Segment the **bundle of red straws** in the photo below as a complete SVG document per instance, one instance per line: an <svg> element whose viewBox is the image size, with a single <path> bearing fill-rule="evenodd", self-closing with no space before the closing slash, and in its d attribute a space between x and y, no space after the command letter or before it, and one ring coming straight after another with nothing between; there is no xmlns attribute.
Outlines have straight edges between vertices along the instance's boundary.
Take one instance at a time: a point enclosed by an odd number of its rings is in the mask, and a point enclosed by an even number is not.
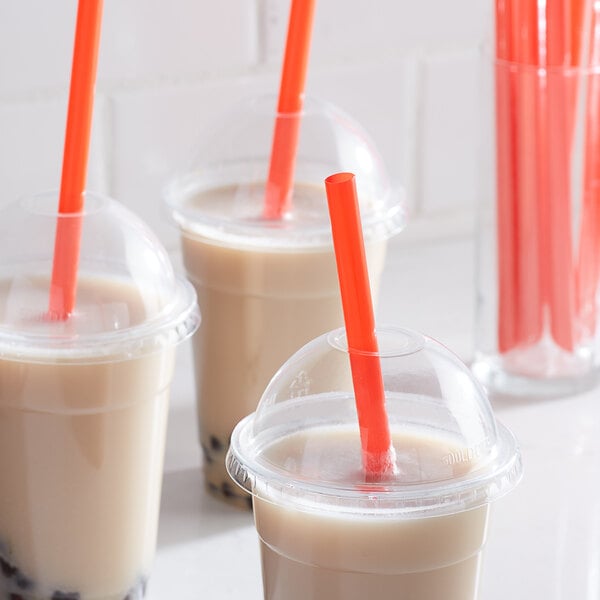
<svg viewBox="0 0 600 600"><path fill-rule="evenodd" d="M503 353L550 339L563 350L571 352L584 340L592 337L596 326L596 293L600 276L600 77L593 69L600 64L600 8L590 0L496 0L496 134L498 274L498 350Z"/></svg>

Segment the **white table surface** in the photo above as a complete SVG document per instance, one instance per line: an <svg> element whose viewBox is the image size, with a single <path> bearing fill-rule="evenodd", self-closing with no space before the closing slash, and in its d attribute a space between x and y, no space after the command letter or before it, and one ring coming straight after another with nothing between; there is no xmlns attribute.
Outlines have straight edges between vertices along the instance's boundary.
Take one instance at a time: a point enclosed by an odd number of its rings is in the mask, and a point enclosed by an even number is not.
<svg viewBox="0 0 600 600"><path fill-rule="evenodd" d="M521 445L526 475L518 488L495 504L483 563L480 600L598 600L600 596L600 389L574 397L550 400L493 400L497 417L515 432ZM188 342L180 348L172 395L156 561L149 586L148 600L262 600L258 543L251 515L229 507L207 495L203 490L200 452L197 443L191 348ZM472 350L474 290L472 244L464 240L448 240L407 246L397 242L392 244L385 270L377 321L415 328L440 340L468 361Z"/></svg>

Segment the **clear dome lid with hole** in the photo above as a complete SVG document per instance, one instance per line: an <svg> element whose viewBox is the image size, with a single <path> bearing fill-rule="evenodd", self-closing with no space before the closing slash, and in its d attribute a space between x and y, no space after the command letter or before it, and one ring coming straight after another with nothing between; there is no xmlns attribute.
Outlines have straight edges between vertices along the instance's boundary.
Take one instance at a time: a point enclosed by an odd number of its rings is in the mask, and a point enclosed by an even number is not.
<svg viewBox="0 0 600 600"><path fill-rule="evenodd" d="M70 215L57 215L58 197L56 191L19 199L0 208L0 358L40 361L78 361L129 358L181 341L195 330L199 322L195 293L190 284L175 275L166 251L158 239L140 219L118 202L97 194L86 193L83 212ZM58 221L73 226L80 243L75 308L67 319L50 318L49 309L50 286Z"/></svg>
<svg viewBox="0 0 600 600"><path fill-rule="evenodd" d="M293 188L289 209L281 220L263 219L263 209L276 115L277 97L269 95L243 99L213 122L211 128L203 134L189 166L168 185L165 191L166 202L172 216L185 233L216 240L224 244L276 247L293 247L330 246L331 237L324 183L324 179L335 172L346 171L355 173L365 239L384 239L394 234L405 225L401 190L392 188L381 157L364 129L353 119L330 103L307 97L301 115L278 115L279 119L300 119Z"/></svg>
<svg viewBox="0 0 600 600"><path fill-rule="evenodd" d="M256 411L238 424L233 434L227 461L229 472L236 482L253 494L277 502L290 498L307 507L334 505L336 511L400 513L407 518L448 514L477 507L497 499L515 486L522 473L520 454L515 438L505 427L496 421L485 392L465 365L451 352L433 339L405 329L386 327L377 330L379 350L391 436L396 457L396 474L381 482L367 482L361 463L361 447L348 353L343 329L333 331L310 342L289 359L275 375L265 391Z"/></svg>

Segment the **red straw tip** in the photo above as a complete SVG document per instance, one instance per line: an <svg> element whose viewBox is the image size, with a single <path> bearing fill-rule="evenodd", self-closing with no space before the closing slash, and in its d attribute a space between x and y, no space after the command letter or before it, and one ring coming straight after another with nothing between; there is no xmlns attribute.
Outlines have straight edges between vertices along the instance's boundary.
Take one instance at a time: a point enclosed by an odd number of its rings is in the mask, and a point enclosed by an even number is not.
<svg viewBox="0 0 600 600"><path fill-rule="evenodd" d="M70 313L65 312L61 310L55 310L49 309L44 315L44 320L50 322L57 322L66 320L70 317Z"/></svg>
<svg viewBox="0 0 600 600"><path fill-rule="evenodd" d="M389 448L386 452L371 452L367 451L363 452L363 463L365 466L366 478L368 482L377 482L395 479L398 472L396 465L396 456L394 447L391 444Z"/></svg>
<svg viewBox="0 0 600 600"><path fill-rule="evenodd" d="M354 173L346 172L339 172L341 173L336 173L329 176L325 179L325 183L330 184L337 184L346 183L352 181L355 177Z"/></svg>

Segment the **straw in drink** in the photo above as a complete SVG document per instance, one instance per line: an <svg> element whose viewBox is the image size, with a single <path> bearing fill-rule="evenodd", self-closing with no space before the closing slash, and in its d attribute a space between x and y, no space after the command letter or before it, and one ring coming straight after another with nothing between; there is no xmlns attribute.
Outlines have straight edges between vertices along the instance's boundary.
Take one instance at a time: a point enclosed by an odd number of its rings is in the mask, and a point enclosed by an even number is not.
<svg viewBox="0 0 600 600"><path fill-rule="evenodd" d="M423 335L396 327L377 328L377 346L359 354L355 335L361 326L351 332L341 329L324 334L297 351L278 371L264 393L256 412L243 420L234 430L227 465L233 479L252 494L255 520L260 542L265 600L362 600L375 594L380 600L461 600L476 598L481 555L487 529L489 502L510 490L520 478L521 469L517 445L508 431L495 422L486 397L467 369L451 352ZM359 312L348 309L347 315L364 314L366 272L362 263L351 257L360 245L359 230L342 228L341 236L352 250L338 260L344 293L354 292ZM327 179L333 205L332 221L353 212L352 198L343 198L352 187L353 177L345 172ZM370 323L365 326L369 338L375 333ZM357 327L346 317L349 328Z"/></svg>
<svg viewBox="0 0 600 600"><path fill-rule="evenodd" d="M79 4L61 192L40 194L3 205L0 220L0 598L15 600L140 600L144 596L155 550L170 381L173 374L176 345L191 334L199 320L193 288L175 276L166 252L152 232L138 218L113 199L84 191L101 7L101 1L81 0Z"/></svg>
<svg viewBox="0 0 600 600"><path fill-rule="evenodd" d="M49 317L56 319L67 319L74 309L76 298L77 274L81 228L80 214L83 207L93 109L94 95L99 46L103 0L80 0L78 7L70 91L64 149L59 206L59 214L72 216L58 220L50 292Z"/></svg>
<svg viewBox="0 0 600 600"><path fill-rule="evenodd" d="M399 198L392 193L382 160L361 126L335 106L303 95L314 2L293 1L291 9L274 138L274 95L249 97L215 119L212 131L201 137L192 167L174 179L167 191L167 203L181 231L182 251L187 275L196 288L204 324L193 338L199 439L203 460L203 477L208 492L231 505L249 509L250 497L233 484L225 469L225 457L234 425L253 410L276 370L296 349L318 335L343 324L323 180L332 166L342 169L342 161L352 160L349 166L364 175L364 214L372 225L365 238L375 298L389 238L405 224ZM285 127L290 121L302 126L302 136L295 138ZM266 198L273 200L275 211L265 214ZM281 194L270 194L275 188L287 190ZM274 188L266 179L279 182Z"/></svg>

